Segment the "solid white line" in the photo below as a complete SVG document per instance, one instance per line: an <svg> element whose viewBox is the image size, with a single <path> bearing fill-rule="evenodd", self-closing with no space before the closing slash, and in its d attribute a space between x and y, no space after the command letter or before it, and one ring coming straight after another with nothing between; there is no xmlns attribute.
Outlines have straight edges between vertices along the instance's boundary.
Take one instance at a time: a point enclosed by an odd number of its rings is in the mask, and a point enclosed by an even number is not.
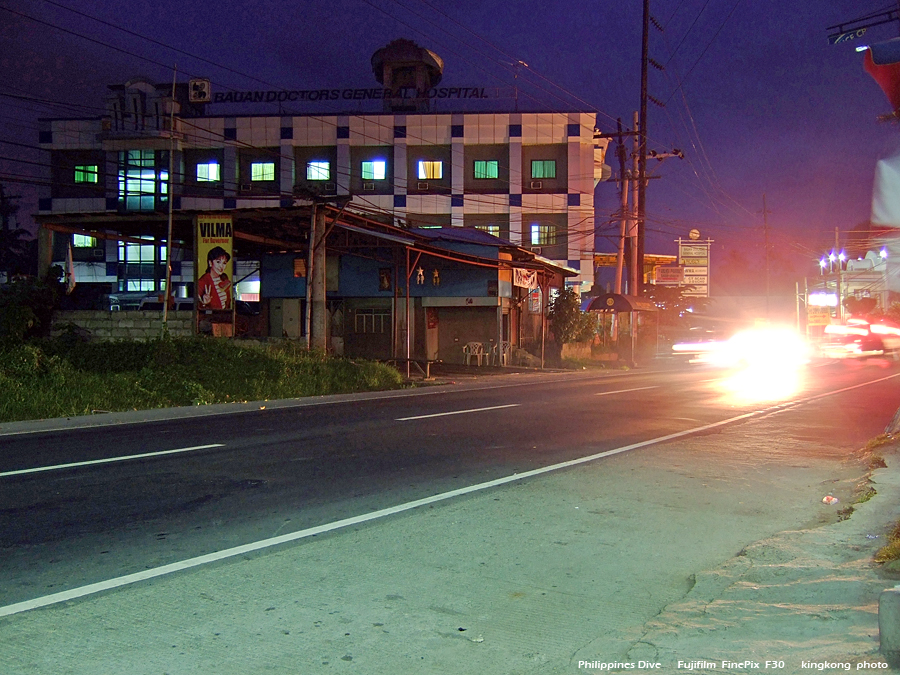
<svg viewBox="0 0 900 675"><path fill-rule="evenodd" d="M625 452L684 437L753 417L782 412L793 406L900 376L892 375L881 379L802 399L788 403L750 412L723 420L553 465L462 488L365 514L348 518L322 525L173 563L167 565L6 606L0 608L0 617L7 616L88 596L97 593L129 585L141 581L164 576L174 572L193 568L286 543L292 542L415 509L420 507L566 468L575 466Z"/></svg>
<svg viewBox="0 0 900 675"><path fill-rule="evenodd" d="M165 409L170 417L152 419L148 417L126 420L104 421L104 416L84 416L86 420L95 420L91 423L78 424L79 418L71 418L75 423L70 425L54 427L45 426L40 428L5 432L5 427L15 423L0 423L0 437L63 432L113 426L120 426L258 412L270 412L278 410L290 410L309 407L395 399L419 396L442 395L475 391L486 391L505 388L534 386L533 378L529 377L527 381L496 385L460 385L446 388L434 387L430 389L400 390L389 390L364 394L334 395L272 401L259 401L244 403L203 405ZM616 374L585 374L575 371L570 373L539 373L543 378L553 378L552 384L584 381L595 379L622 379L628 376ZM158 413L161 409L135 411L139 413ZM227 409L209 411L213 405L223 406ZM47 424L60 420L41 420ZM114 415L123 414L120 412L108 413Z"/></svg>
<svg viewBox="0 0 900 675"><path fill-rule="evenodd" d="M5 472L0 473L0 478L4 477L72 468L93 465L123 461L152 457L156 457L199 450L224 446L224 444L220 443L162 451L124 456L50 466L39 467Z"/></svg>
<svg viewBox="0 0 900 675"><path fill-rule="evenodd" d="M521 404L508 404L475 409L470 409L417 416L400 418L396 418L396 421L406 421L430 418L444 416L463 414L478 412L515 407Z"/></svg>
<svg viewBox="0 0 900 675"><path fill-rule="evenodd" d="M597 396L603 396L615 394L626 393L628 392L645 390L649 389L658 388L658 386L647 386L645 387L641 387L621 390L613 391L601 392L594 394Z"/></svg>
<svg viewBox="0 0 900 675"><path fill-rule="evenodd" d="M690 435L759 415L763 411L755 411L717 422L583 457L469 486L372 512L235 547L124 576L17 603L0 608L0 617L7 616L79 598L192 568L310 537L412 510L417 508L547 473L593 461L632 450Z"/></svg>

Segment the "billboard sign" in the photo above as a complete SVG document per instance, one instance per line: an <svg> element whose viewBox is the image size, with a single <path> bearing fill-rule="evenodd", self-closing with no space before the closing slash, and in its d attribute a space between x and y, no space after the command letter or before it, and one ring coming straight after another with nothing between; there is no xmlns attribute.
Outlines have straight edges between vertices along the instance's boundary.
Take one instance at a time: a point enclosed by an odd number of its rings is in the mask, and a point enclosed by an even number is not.
<svg viewBox="0 0 900 675"><path fill-rule="evenodd" d="M681 284L684 280L685 268L678 266L661 266L656 268L656 282L660 284Z"/></svg>

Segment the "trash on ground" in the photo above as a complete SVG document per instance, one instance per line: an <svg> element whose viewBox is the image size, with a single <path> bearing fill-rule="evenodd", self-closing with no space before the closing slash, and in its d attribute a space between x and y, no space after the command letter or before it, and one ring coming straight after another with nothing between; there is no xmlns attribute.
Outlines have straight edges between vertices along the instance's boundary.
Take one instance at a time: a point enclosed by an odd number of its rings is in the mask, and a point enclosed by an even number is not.
<svg viewBox="0 0 900 675"><path fill-rule="evenodd" d="M831 495L828 495L824 497L822 501L827 505L831 505L839 503L839 499Z"/></svg>

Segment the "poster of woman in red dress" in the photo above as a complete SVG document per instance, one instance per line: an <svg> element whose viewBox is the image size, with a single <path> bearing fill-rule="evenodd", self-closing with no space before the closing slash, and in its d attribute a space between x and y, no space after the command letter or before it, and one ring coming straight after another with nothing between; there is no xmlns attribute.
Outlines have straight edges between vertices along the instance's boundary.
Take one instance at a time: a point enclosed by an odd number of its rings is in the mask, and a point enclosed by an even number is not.
<svg viewBox="0 0 900 675"><path fill-rule="evenodd" d="M198 279L197 294L200 309L214 309L229 310L232 306L232 294L231 281L226 271L231 256L222 246L215 246L208 251L207 258L207 271Z"/></svg>

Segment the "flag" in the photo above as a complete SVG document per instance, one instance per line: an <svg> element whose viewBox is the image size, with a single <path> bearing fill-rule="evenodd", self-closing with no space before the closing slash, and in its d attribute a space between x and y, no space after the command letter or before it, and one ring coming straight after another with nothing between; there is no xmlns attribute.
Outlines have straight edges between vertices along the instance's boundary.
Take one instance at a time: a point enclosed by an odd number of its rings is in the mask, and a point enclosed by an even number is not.
<svg viewBox="0 0 900 675"><path fill-rule="evenodd" d="M69 241L67 247L65 278L66 284L66 294L68 295L72 293L75 287L76 283L71 241Z"/></svg>

